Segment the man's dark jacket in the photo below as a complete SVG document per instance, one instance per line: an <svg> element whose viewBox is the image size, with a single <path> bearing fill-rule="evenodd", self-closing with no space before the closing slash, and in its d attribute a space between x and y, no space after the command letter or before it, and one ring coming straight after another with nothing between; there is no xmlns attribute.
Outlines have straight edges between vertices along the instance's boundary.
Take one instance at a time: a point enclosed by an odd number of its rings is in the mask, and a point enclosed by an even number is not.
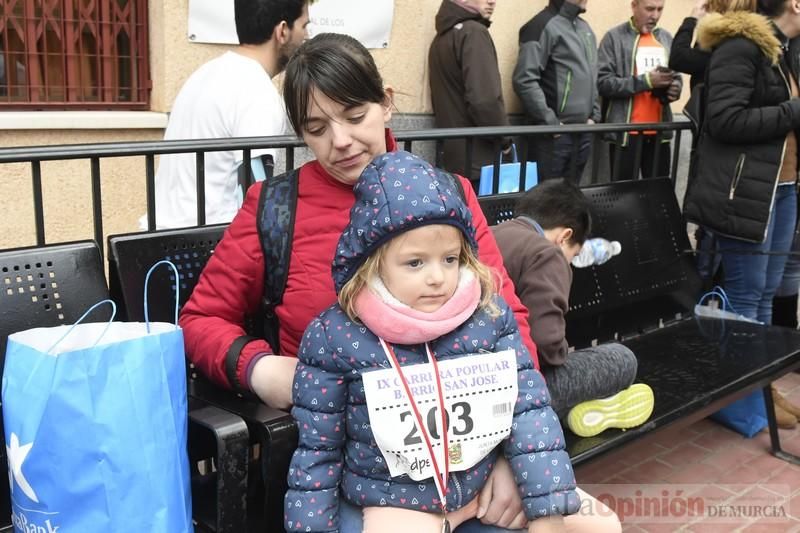
<svg viewBox="0 0 800 533"><path fill-rule="evenodd" d="M509 125L503 98L496 50L488 29L490 22L479 14L465 9L450 0L443 0L435 19L436 35L429 49L429 71L432 102L436 128L495 126ZM465 170L466 144L463 140L445 141L442 165L445 169L475 180L479 177L481 166L493 163L495 156L494 139L474 139L472 151L471 168Z"/></svg>

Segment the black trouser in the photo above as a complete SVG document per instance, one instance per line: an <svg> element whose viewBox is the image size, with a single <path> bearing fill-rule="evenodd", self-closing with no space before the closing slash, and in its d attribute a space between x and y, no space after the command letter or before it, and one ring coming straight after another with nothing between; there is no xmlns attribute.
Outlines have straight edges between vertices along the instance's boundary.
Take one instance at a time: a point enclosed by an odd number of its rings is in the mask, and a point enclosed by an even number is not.
<svg viewBox="0 0 800 533"><path fill-rule="evenodd" d="M618 147L613 142L609 146L609 155L612 181L621 180L638 179L640 171L643 178L660 177L669 176L671 165L670 142L659 138L655 135L638 135L628 135L629 143L624 147ZM641 155L638 168L636 168L636 153L639 146L641 146ZM618 168L616 164L618 151L620 152ZM658 157L656 162L656 153Z"/></svg>
<svg viewBox="0 0 800 533"><path fill-rule="evenodd" d="M576 183L580 182L585 166L589 158L592 141L591 134L571 134L565 133L556 137L548 136L531 137L529 141L530 151L528 160L537 162L537 170L539 181L555 178L566 178ZM573 151L576 143L578 148Z"/></svg>

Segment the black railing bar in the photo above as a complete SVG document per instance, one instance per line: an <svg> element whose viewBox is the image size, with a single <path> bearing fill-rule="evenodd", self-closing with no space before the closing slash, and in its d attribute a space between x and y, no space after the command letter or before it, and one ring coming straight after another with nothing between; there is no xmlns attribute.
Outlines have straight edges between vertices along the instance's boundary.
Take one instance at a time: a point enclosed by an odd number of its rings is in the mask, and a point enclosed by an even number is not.
<svg viewBox="0 0 800 533"><path fill-rule="evenodd" d="M410 140L406 140L403 144L403 150L407 152L412 152L412 141Z"/></svg>
<svg viewBox="0 0 800 533"><path fill-rule="evenodd" d="M527 162L532 160L531 147L530 140L528 136L521 136L520 140L522 144L522 151L518 150L518 155L519 159L524 167L527 166ZM537 165L537 174L539 170Z"/></svg>
<svg viewBox="0 0 800 533"><path fill-rule="evenodd" d="M204 152L196 152L196 195L197 225L201 226L205 225L205 220L206 216L205 209L205 185Z"/></svg>
<svg viewBox="0 0 800 533"><path fill-rule="evenodd" d="M655 137L655 142L654 151L653 157L651 163L651 176L659 177L659 165L661 157L661 144L663 139L662 135L659 131Z"/></svg>
<svg viewBox="0 0 800 533"><path fill-rule="evenodd" d="M85 159L95 156L102 157L123 157L179 153L272 148L294 148L304 146L303 141L293 136L276 136L274 137L249 137L226 139L215 139L123 142L51 146L25 146L0 148L0 163L28 162L35 159L41 161L52 160ZM679 122L643 124L614 124L543 126L515 126L394 131L395 138L399 142L409 141L546 134L573 133L606 133L647 130L670 131L690 129L690 122Z"/></svg>
<svg viewBox="0 0 800 533"><path fill-rule="evenodd" d="M617 140L615 144L613 144L614 148L613 153L613 161L612 166L613 170L611 173L611 181L614 181L618 179L628 179L620 176L620 168L622 160L622 143L624 142L625 138L624 132L619 132L617 136Z"/></svg>
<svg viewBox="0 0 800 533"><path fill-rule="evenodd" d="M622 123L614 124L587 124L565 125L529 126L477 127L465 128L449 128L422 130L392 131L397 141L413 140L415 141L424 140L478 138L514 136L523 135L549 135L573 133L610 133L651 130L660 131L669 131L690 129L692 123L682 122L648 123L626 124Z"/></svg>
<svg viewBox="0 0 800 533"><path fill-rule="evenodd" d="M680 148L681 144L682 132L676 132L674 136L673 149L673 155L670 167L670 176L674 190L677 183L677 171L680 154ZM691 161L691 152L690 154L690 163Z"/></svg>
<svg viewBox="0 0 800 533"><path fill-rule="evenodd" d="M287 171L295 168L295 147L290 146L285 148L286 161L285 162L285 167Z"/></svg>
<svg viewBox="0 0 800 533"><path fill-rule="evenodd" d="M99 156L90 158L92 194L93 228L94 228L94 238L99 248L101 262L104 261L104 234L103 230L102 209L101 171L100 160Z"/></svg>
<svg viewBox="0 0 800 533"><path fill-rule="evenodd" d="M534 161L534 157L537 156L535 145L530 136L525 135L518 137L522 141L523 150L517 154L520 156L520 160L524 166L527 166L527 162ZM540 177L542 174L538 161L536 162L537 168L537 180L542 181Z"/></svg>
<svg viewBox="0 0 800 533"><path fill-rule="evenodd" d="M474 137L468 137L464 138L466 154L465 152L465 165L464 169L463 174L467 179L471 179L472 167L472 156L474 148Z"/></svg>
<svg viewBox="0 0 800 533"><path fill-rule="evenodd" d="M94 156L111 157L144 156L148 154L162 155L162 154L218 151L305 146L303 140L290 136L274 137L248 137L228 139L215 139L123 142L49 146L27 146L0 148L0 163L25 162L35 159L42 161L49 160L86 159Z"/></svg>
<svg viewBox="0 0 800 533"><path fill-rule="evenodd" d="M582 139L582 135L580 134L571 133L570 135L572 144L571 151L571 156L569 174L569 179L579 184L582 177L577 175L577 166L579 151L581 147Z"/></svg>
<svg viewBox="0 0 800 533"><path fill-rule="evenodd" d="M500 167L503 157L502 148L498 139L494 139L492 146L492 153L495 154L492 167L492 194L498 194L500 189ZM467 175L469 175L469 171L467 171Z"/></svg>
<svg viewBox="0 0 800 533"><path fill-rule="evenodd" d="M518 191L526 191L527 173L527 161L524 157L520 159L520 154L517 150L517 159L520 164L520 173L519 178Z"/></svg>
<svg viewBox="0 0 800 533"><path fill-rule="evenodd" d="M442 167L442 159L444 147L444 139L436 139L435 142L435 147L434 166L438 167Z"/></svg>
<svg viewBox="0 0 800 533"><path fill-rule="evenodd" d="M252 160L250 147L243 150L243 158L242 165L245 170L245 176L244 193L252 185L254 180L251 165L251 160Z"/></svg>
<svg viewBox="0 0 800 533"><path fill-rule="evenodd" d="M155 209L156 205L155 184L155 157L152 153L145 156L146 184L147 220L148 231L153 231L156 227L156 222Z"/></svg>
<svg viewBox="0 0 800 533"><path fill-rule="evenodd" d="M37 246L45 245L45 234L44 213L41 168L41 163L37 160L31 161L32 181L32 186L35 222L36 238Z"/></svg>
<svg viewBox="0 0 800 533"><path fill-rule="evenodd" d="M597 143L598 135L593 133L591 136L591 144L590 148L592 156L590 183L594 184L598 183L599 169L601 155L600 151L605 145L601 142Z"/></svg>
<svg viewBox="0 0 800 533"><path fill-rule="evenodd" d="M640 176L644 177L640 169L642 165L642 158L644 146L644 135L640 133L637 135L628 135L629 143L629 147L633 147L635 139L634 158L632 172L631 176L624 177L621 179L630 180L637 180Z"/></svg>

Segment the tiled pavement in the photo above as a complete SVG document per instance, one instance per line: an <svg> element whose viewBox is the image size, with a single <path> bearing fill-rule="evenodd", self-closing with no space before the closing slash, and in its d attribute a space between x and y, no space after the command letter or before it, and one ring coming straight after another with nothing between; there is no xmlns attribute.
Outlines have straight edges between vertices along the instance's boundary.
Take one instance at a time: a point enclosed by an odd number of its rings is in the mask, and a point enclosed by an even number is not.
<svg viewBox="0 0 800 533"><path fill-rule="evenodd" d="M769 436L763 432L750 440L705 419L690 426L674 430L668 429L649 438L620 449L577 469L577 478L580 486L609 504L620 514L625 532L657 532L680 531L703 532L800 532L800 468L769 455ZM776 382L777 388L796 404L800 406L800 374L792 373ZM780 430L783 450L800 455L800 428L793 430Z"/></svg>

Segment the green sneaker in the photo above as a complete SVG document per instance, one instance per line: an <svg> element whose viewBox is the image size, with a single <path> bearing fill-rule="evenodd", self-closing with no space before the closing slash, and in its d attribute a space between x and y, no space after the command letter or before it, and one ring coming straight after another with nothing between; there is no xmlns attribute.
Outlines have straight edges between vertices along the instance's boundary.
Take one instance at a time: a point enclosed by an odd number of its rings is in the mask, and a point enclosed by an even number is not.
<svg viewBox="0 0 800 533"><path fill-rule="evenodd" d="M642 424L651 416L654 405L654 396L651 388L646 384L638 383L610 397L581 403L571 409L567 417L567 423L572 432L581 437L589 437L594 436L609 428L618 428L622 429L631 428Z"/></svg>

